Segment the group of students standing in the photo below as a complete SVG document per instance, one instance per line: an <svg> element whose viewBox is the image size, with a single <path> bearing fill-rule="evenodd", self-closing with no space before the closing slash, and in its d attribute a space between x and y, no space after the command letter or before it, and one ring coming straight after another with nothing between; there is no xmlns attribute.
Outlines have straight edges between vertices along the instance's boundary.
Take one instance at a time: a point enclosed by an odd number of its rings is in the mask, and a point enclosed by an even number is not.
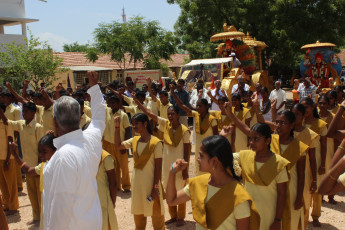
<svg viewBox="0 0 345 230"><path fill-rule="evenodd" d="M341 143L335 138L327 137L327 129L331 123L335 112L343 112L345 106L337 104L329 95L319 96L317 105L311 98L305 98L289 110L275 111L276 105L272 106L272 121L266 121L260 109L258 95L247 92L242 96L234 92L229 99L224 91L218 92L216 97L209 93L212 102L218 105L220 111L210 110L209 101L200 95L194 111L183 101L182 81L170 85L170 92L162 91L157 94L148 79L148 95L142 91L132 92L126 95L123 88L107 87L109 91L105 96L107 104L102 156L97 177L98 190L103 216L103 229L118 229L115 209L117 191L131 192L131 212L134 217L135 229L146 229L147 217L152 216L153 229L165 229L165 225L174 223L178 226L184 225L187 201L191 200L194 219L197 223L197 229L305 229L309 218L309 209L312 205L312 215L314 227L320 225L322 195L317 191L324 174L335 164L332 160L336 148ZM11 211L19 209L18 194L15 200L12 195L17 191L15 170L22 168L28 177L32 176L34 181L29 183L27 178L29 198L33 208L34 220L39 220L41 201L40 194L44 188L42 184L42 168L54 153L53 132L45 134L46 131L55 129L44 124L52 120L53 113L51 107L54 102L44 90L31 98L19 95L7 84L8 88L17 100L23 103L23 121L14 122L9 114L0 111L5 138L9 129L19 131L20 137L25 139L21 144L23 155L23 160L17 155L17 145L10 139L9 150L4 150L6 157L0 164L10 161L12 183L0 183L5 210ZM181 112L194 119L195 157L195 177L189 179L189 165L191 150L191 133L187 126L186 119L180 117ZM81 108L81 128L86 130L92 116L87 116L89 109L84 93L73 93ZM134 162L131 182L129 178L128 155L127 148L131 150ZM170 219L165 222L164 211L164 197L169 207ZM9 170L2 170L0 179L9 176ZM67 92L59 89L59 96L65 96ZM334 203L334 197L329 196L329 201Z"/></svg>

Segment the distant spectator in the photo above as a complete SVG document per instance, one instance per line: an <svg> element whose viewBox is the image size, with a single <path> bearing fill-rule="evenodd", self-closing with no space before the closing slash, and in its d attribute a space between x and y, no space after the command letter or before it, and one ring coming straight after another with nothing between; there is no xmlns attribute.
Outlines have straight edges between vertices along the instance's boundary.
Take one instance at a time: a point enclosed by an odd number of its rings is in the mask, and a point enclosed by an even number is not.
<svg viewBox="0 0 345 230"><path fill-rule="evenodd" d="M127 85L128 89L126 90L124 94L128 97L132 97L131 92L130 93L131 89L133 91L135 90L135 86L133 81L127 81Z"/></svg>
<svg viewBox="0 0 345 230"><path fill-rule="evenodd" d="M245 83L245 80L243 76L241 75L240 74L237 78L238 84L233 85L231 92L231 94L235 94L235 93L239 94L243 99L244 94L246 93L243 93L249 91L249 85Z"/></svg>
<svg viewBox="0 0 345 230"><path fill-rule="evenodd" d="M311 83L309 78L305 78L304 82L303 83L304 87L301 87L301 89L297 91L300 95L300 101L305 98L310 97L314 102L315 100L315 96L317 88L316 86Z"/></svg>
<svg viewBox="0 0 345 230"><path fill-rule="evenodd" d="M149 97L148 85L147 84L143 84L142 87L142 91L144 91L146 95L146 97Z"/></svg>
<svg viewBox="0 0 345 230"><path fill-rule="evenodd" d="M180 100L189 108L190 108L190 100L189 93L185 90L184 89L185 84L185 80L181 79L179 79L177 83L175 91L174 91ZM188 127L188 119L187 114L183 109L179 108L181 110L179 111L180 117L180 123ZM177 106L177 104L172 95L170 95L170 102L172 105ZM172 84L176 84L174 81Z"/></svg>
<svg viewBox="0 0 345 230"><path fill-rule="evenodd" d="M200 82L199 81L196 85L196 89L192 91L194 92L195 90L197 93L192 94L190 101L190 106L194 109L196 109L196 105L198 100L201 99L206 99L210 105L211 101L211 100L207 94L207 90L204 88L203 89L203 84Z"/></svg>
<svg viewBox="0 0 345 230"><path fill-rule="evenodd" d="M280 81L276 81L275 84L275 89L271 91L269 98L270 101L276 100L277 101L276 106L277 112L279 112L285 110L286 99L286 95L285 91L281 89L281 83Z"/></svg>
<svg viewBox="0 0 345 230"><path fill-rule="evenodd" d="M215 82L215 86L216 88L212 90L211 91L212 96L216 98L218 100L220 96L227 97L226 92L224 96L222 92L221 91L221 82L220 80L216 80ZM220 110L219 106L215 103L212 103L211 110L213 110L220 111Z"/></svg>
<svg viewBox="0 0 345 230"><path fill-rule="evenodd" d="M262 100L262 93L261 92L262 88L262 84L259 82L258 81L255 85L256 92L255 90L254 95L257 95L258 100Z"/></svg>
<svg viewBox="0 0 345 230"><path fill-rule="evenodd" d="M271 100L270 102L269 96L269 92L267 88L266 87L262 87L262 89L260 90L262 97L262 101L260 105L260 109L265 120L266 121L272 121Z"/></svg>
<svg viewBox="0 0 345 230"><path fill-rule="evenodd" d="M235 53L233 51L230 55L231 58L232 56L233 60L233 68L239 68L241 64L241 63L238 58L237 58Z"/></svg>

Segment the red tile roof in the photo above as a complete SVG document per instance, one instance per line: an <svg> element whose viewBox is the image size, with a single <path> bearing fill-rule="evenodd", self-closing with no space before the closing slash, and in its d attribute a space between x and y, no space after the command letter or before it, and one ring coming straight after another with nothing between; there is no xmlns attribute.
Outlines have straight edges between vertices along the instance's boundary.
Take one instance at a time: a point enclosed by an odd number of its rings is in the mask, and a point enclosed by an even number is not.
<svg viewBox="0 0 345 230"><path fill-rule="evenodd" d="M59 52L54 54L58 55L56 56L63 58L63 65L68 67L69 66L96 66L115 69L121 69L121 67L114 61L110 60L110 55L100 55L98 59L95 63L91 62L89 62L85 56L85 53L79 52ZM171 55L171 60L166 61L164 60L160 61L163 63L167 63L169 67L178 67L182 66L185 62L186 61L184 60L189 58L189 54L173 54L175 55ZM143 69L144 67L143 62L140 62L136 63L135 68L133 63L127 63L126 65L126 69L132 69L136 68L139 69Z"/></svg>

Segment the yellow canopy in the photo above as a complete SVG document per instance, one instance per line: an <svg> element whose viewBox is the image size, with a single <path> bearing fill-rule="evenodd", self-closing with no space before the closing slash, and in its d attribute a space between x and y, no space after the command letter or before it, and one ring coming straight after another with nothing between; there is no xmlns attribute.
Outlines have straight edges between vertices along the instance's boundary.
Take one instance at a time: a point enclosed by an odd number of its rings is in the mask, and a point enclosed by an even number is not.
<svg viewBox="0 0 345 230"><path fill-rule="evenodd" d="M237 30L234 26L229 26L228 28L226 22L223 27L225 32L220 33L213 35L210 39L211 42L222 40L226 40L236 38L240 38L246 35L242 32L238 31Z"/></svg>
<svg viewBox="0 0 345 230"><path fill-rule="evenodd" d="M322 43L319 41L315 42L317 43L309 44L305 45L300 48L303 49L316 48L325 47L334 47L337 45L330 43Z"/></svg>

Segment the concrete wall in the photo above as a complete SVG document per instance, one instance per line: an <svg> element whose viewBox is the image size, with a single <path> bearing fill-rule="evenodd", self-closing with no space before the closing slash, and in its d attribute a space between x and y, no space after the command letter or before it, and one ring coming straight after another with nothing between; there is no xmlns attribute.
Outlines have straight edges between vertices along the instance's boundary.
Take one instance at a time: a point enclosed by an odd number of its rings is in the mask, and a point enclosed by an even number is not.
<svg viewBox="0 0 345 230"><path fill-rule="evenodd" d="M24 0L0 0L0 16L5 17L24 18L25 18L25 5Z"/></svg>
<svg viewBox="0 0 345 230"><path fill-rule="evenodd" d="M8 44L13 42L14 40L15 44L24 44L25 46L26 42L23 40L27 37L24 35L14 35L4 34L0 34L0 44ZM4 52L6 50L0 46L0 52Z"/></svg>

